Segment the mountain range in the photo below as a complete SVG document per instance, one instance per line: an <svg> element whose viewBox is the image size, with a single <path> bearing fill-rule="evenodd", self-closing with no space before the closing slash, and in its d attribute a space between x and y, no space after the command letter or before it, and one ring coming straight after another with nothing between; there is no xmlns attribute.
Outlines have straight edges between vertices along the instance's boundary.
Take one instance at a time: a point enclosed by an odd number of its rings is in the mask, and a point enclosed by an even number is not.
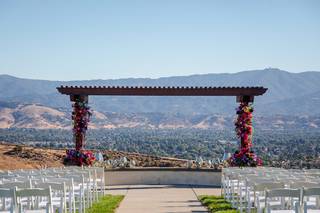
<svg viewBox="0 0 320 213"><path fill-rule="evenodd" d="M269 88L265 95L256 97L254 105L256 115L261 118L276 118L280 116L282 121L291 118L312 118L308 125L319 126L316 119L320 114L320 72L313 71L298 73L294 73L272 68L248 71L230 74L212 74L170 77L154 79L144 78L135 78L112 80L59 81L36 80L19 78L8 75L0 75L0 127L30 127L35 126L47 128L64 128L70 124L70 118L71 104L68 96L62 95L57 92L56 87L61 85L114 86L261 86ZM227 120L235 115L234 109L237 105L234 97L153 97L95 96L89 98L89 104L95 112L94 121L97 128L103 127L108 128L137 126L158 127L180 126L185 127L210 127L217 126L226 127L219 119Z"/></svg>
<svg viewBox="0 0 320 213"><path fill-rule="evenodd" d="M195 114L167 113L129 113L103 112L93 111L93 115L89 124L89 129L98 129L102 128L106 129L123 128L137 128L160 129L194 128L199 129L232 130L235 116L231 115L205 114ZM71 112L63 111L49 107L35 104L6 105L0 102L0 128L25 128L48 129L71 129ZM320 130L320 116L294 115L296 116L282 115L260 116L258 115L254 117L254 125L257 130L306 130Z"/></svg>

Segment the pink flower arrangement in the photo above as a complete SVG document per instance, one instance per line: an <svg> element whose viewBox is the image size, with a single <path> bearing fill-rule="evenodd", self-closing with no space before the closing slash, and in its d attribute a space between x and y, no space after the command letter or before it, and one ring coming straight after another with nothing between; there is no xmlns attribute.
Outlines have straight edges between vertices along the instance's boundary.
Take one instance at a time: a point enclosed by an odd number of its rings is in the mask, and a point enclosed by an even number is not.
<svg viewBox="0 0 320 213"><path fill-rule="evenodd" d="M262 161L254 152L245 150L241 150L240 152L238 151L235 152L232 157L228 159L228 162L230 166L247 167L251 167L262 166Z"/></svg>
<svg viewBox="0 0 320 213"><path fill-rule="evenodd" d="M95 159L96 160L92 152L83 150L85 139L85 137L88 126L89 121L92 114L88 105L87 102L80 97L77 97L73 106L72 118L73 122L73 132L75 144L76 145L75 150L71 149L72 150L66 150L66 156L64 160L64 164L83 166L81 165L90 166L94 163Z"/></svg>
<svg viewBox="0 0 320 213"><path fill-rule="evenodd" d="M64 160L64 163L68 165L89 166L92 166L95 161L96 160L94 154L90 151L86 150L79 150L69 149L71 150L66 150L66 156Z"/></svg>
<svg viewBox="0 0 320 213"><path fill-rule="evenodd" d="M228 160L229 165L232 166L237 166L242 167L247 166L251 166L253 167L262 165L262 160L258 157L256 155L253 151L250 150L252 146L252 136L253 132L252 121L253 115L252 117L253 107L249 103L243 102L242 102L237 109L237 115L238 115L237 119L235 123L235 129L237 136L241 141L240 148L240 150L235 152Z"/></svg>
<svg viewBox="0 0 320 213"><path fill-rule="evenodd" d="M82 100L77 100L73 105L72 119L73 121L73 130L74 136L76 143L76 150L81 150L84 145L85 136L89 121L92 114L90 110L90 108L87 103L80 101Z"/></svg>

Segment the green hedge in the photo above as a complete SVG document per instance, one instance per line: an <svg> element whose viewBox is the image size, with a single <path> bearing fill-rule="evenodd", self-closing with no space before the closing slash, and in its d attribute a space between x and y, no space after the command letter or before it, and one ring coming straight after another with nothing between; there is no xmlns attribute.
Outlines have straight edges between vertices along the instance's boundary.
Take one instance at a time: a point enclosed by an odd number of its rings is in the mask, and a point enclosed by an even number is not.
<svg viewBox="0 0 320 213"><path fill-rule="evenodd" d="M211 213L238 213L238 211L236 209L232 208L231 204L227 201L221 196L213 196L203 195L198 197L201 203L209 209Z"/></svg>

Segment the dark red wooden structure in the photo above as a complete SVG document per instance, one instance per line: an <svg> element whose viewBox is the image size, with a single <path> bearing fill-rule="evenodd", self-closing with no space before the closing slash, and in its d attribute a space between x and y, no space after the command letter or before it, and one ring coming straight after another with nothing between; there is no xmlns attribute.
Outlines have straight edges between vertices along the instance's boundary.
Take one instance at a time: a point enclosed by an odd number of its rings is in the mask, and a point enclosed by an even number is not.
<svg viewBox="0 0 320 213"><path fill-rule="evenodd" d="M62 94L69 95L72 102L74 102L74 110L73 115L78 115L73 117L74 121L74 129L85 126L85 130L74 133L74 137L77 151L83 149L85 139L85 135L86 125L84 125L87 115L84 105L88 103L88 96L93 95L123 96L232 96L236 97L236 101L242 104L248 105L249 103L253 103L255 96L259 96L264 94L267 90L267 88L261 87L125 87L88 86L61 86L56 89ZM78 116L78 120L74 118ZM243 141L242 137L240 141Z"/></svg>

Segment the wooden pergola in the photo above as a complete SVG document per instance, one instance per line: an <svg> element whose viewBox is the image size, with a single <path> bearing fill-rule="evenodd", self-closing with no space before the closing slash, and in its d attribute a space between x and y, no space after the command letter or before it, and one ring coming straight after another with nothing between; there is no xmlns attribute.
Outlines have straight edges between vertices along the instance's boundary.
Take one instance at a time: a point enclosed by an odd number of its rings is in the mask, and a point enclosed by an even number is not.
<svg viewBox="0 0 320 213"><path fill-rule="evenodd" d="M78 96L88 100L88 95L96 95L119 96L233 96L237 97L237 102L240 102L242 100L246 100L253 103L254 96L259 96L264 94L267 90L267 88L261 87L123 87L89 86L61 86L56 88L61 94L70 95L72 102L74 96Z"/></svg>
<svg viewBox="0 0 320 213"><path fill-rule="evenodd" d="M267 90L267 88L261 87L132 87L96 86L61 86L56 89L62 94L69 95L74 107L73 113L74 127L74 138L76 146L76 150L82 150L85 139L85 134L87 127L86 122L88 122L89 112L87 107L88 101L88 97L91 95L120 96L232 96L236 97L236 101L245 106L254 101L254 97L263 95ZM242 137L241 142L244 140ZM79 129L83 127L85 129Z"/></svg>

